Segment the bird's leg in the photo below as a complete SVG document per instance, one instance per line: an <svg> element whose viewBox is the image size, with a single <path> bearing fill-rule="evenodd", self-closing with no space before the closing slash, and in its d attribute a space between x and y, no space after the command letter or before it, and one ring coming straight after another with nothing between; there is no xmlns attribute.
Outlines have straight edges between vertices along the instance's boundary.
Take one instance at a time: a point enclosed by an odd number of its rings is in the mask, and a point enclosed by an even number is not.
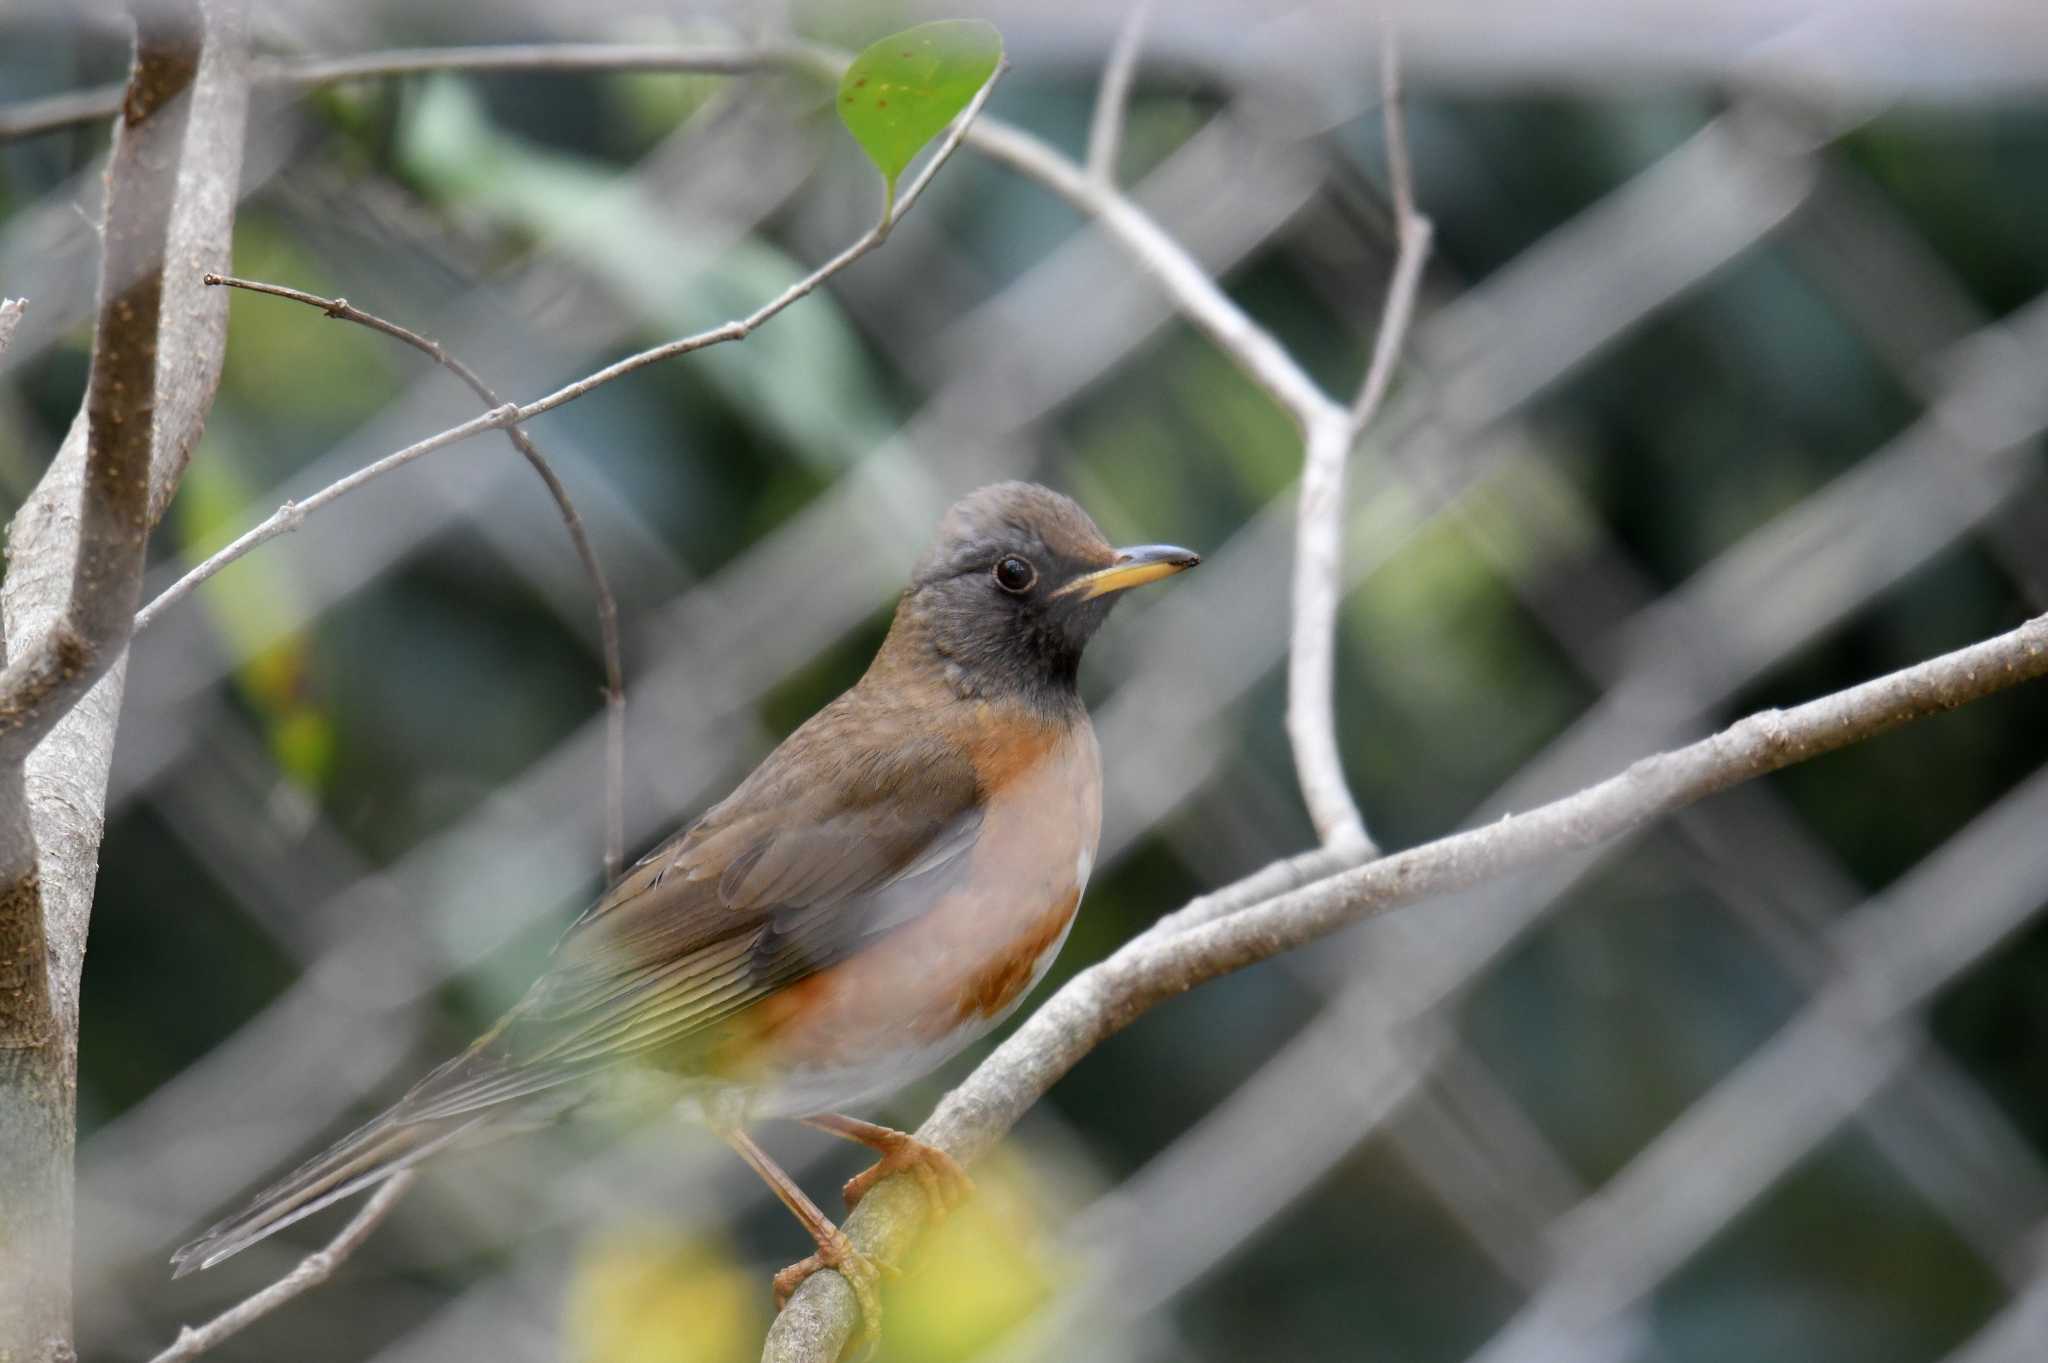
<svg viewBox="0 0 2048 1363"><path fill-rule="evenodd" d="M935 1216L945 1214L971 1194L974 1185L964 1170L948 1153L905 1132L837 1114L822 1114L802 1119L804 1124L876 1150L882 1157L877 1163L848 1181L842 1191L849 1210L877 1183L896 1172L907 1170L915 1176L926 1195Z"/></svg>
<svg viewBox="0 0 2048 1363"><path fill-rule="evenodd" d="M861 1312L865 1342L864 1358L879 1345L881 1312L878 1286L881 1270L877 1262L860 1253L783 1169L740 1129L732 1128L719 1133L768 1186L815 1240L817 1252L777 1273L772 1281L777 1311L783 1309L800 1284L812 1274L827 1268L837 1270L852 1288Z"/></svg>

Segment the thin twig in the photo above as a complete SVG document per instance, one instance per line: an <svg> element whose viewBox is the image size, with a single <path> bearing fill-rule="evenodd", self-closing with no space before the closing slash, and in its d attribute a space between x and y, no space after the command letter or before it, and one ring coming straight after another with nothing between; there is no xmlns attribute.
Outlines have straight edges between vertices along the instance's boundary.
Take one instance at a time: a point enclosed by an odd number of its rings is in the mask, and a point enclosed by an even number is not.
<svg viewBox="0 0 2048 1363"><path fill-rule="evenodd" d="M842 54L803 44L729 47L607 44L512 44L393 50L336 57L295 57L258 59L252 63L251 79L258 85L286 88L308 88L354 79L384 78L454 70L576 73L633 70L702 74L748 74L777 68L834 81L848 59ZM0 107L0 141L44 134L109 117L120 108L121 85L105 85Z"/></svg>
<svg viewBox="0 0 2048 1363"><path fill-rule="evenodd" d="M1382 45L1382 104L1398 251L1367 372L1349 412L1322 412L1306 431L1293 588L1294 620L1289 642L1287 726L1303 797L1319 837L1325 845L1362 847L1370 855L1373 845L1345 777L1336 728L1335 699L1336 628L1342 580L1344 486L1350 455L1363 429L1377 413L1401 354L1432 233L1430 222L1416 213L1402 107L1399 56L1391 20L1384 25Z"/></svg>
<svg viewBox="0 0 2048 1363"><path fill-rule="evenodd" d="M355 79L372 79L455 70L510 72L598 73L621 70L728 75L750 74L765 69L782 69L836 81L848 58L827 48L800 43L720 46L657 44L515 44L390 50L338 57L285 58L257 65L258 82L308 87Z"/></svg>
<svg viewBox="0 0 2048 1363"><path fill-rule="evenodd" d="M1381 913L1523 872L1564 855L1613 840L1664 814L1740 783L2048 674L2048 614L2002 635L1784 711L1761 711L1695 744L1640 760L1616 776L1537 809L1377 860L1177 933L1136 939L1062 988L940 1104L917 1136L965 1162L986 1151L1079 1059L1155 1005L1203 983ZM859 1322L852 1292L834 1272L820 1272L805 1282L770 1330L763 1363L823 1363L835 1357ZM913 1179L897 1176L874 1186L842 1227L861 1252L883 1262L899 1261L926 1220L927 1201Z"/></svg>
<svg viewBox="0 0 2048 1363"><path fill-rule="evenodd" d="M1110 52L1098 90L1089 133L1086 166L1088 176L1111 189L1116 185L1123 135L1127 119L1129 94L1135 72L1143 31L1149 16L1151 0L1134 0Z"/></svg>
<svg viewBox="0 0 2048 1363"><path fill-rule="evenodd" d="M521 426L505 427L505 434L543 482L554 501L586 575L594 597L606 678L604 693L607 713L606 748L604 867L606 884L618 878L623 862L624 822L623 802L625 694L616 601L581 518L560 478ZM317 308L330 318L353 322L392 337L422 352L446 369L492 409L505 402L478 374L438 342L355 306L341 298L327 298L285 286L209 273L204 282L285 298ZM137 616L138 631L147 621Z"/></svg>
<svg viewBox="0 0 2048 1363"><path fill-rule="evenodd" d="M966 142L976 151L1049 189L1098 226L1156 283L1181 313L1304 429L1336 406L1273 336L1254 322L1222 289L1184 247L1129 197L1092 179L1077 162L1036 136L996 120L985 120L969 130Z"/></svg>
<svg viewBox="0 0 2048 1363"><path fill-rule="evenodd" d="M183 1327L175 1341L152 1359L150 1363L187 1363L308 1290L326 1281L385 1219L416 1178L415 1170L404 1170L387 1179L327 1246L307 1256L289 1273L199 1327Z"/></svg>
<svg viewBox="0 0 2048 1363"><path fill-rule="evenodd" d="M878 224L834 257L746 317L632 355L522 406L509 403L396 451L298 501L287 501L273 514L187 572L147 606L139 617L138 628L252 549L298 527L305 517L378 477L433 452L483 432L519 424L572 401L605 384L653 364L723 342L743 340L763 324L882 243L956 149L1008 66L1001 61L996 71L968 105L922 170Z"/></svg>
<svg viewBox="0 0 2048 1363"><path fill-rule="evenodd" d="M1430 252L1434 224L1416 208L1404 113L1397 38L1390 19L1385 25L1381 55L1383 122L1397 242L1397 258L1384 303L1369 368L1350 412L1354 433L1362 431L1374 418L1390 384L1412 318L1422 270Z"/></svg>

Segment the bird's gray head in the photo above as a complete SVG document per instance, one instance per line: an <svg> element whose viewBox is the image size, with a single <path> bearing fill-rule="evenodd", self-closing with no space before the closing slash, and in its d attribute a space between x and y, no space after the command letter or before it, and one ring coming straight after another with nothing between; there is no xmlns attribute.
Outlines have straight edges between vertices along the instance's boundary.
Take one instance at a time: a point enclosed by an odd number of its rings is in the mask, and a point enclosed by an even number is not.
<svg viewBox="0 0 2048 1363"><path fill-rule="evenodd" d="M1200 562L1196 554L1174 546L1150 545L1119 549L1110 545L1089 515L1066 496L1034 483L1006 482L979 488L952 505L941 521L935 543L917 565L897 613L895 630L937 654L962 694L1022 697L1049 709L1074 703L1080 655L1123 590L1181 572Z"/></svg>

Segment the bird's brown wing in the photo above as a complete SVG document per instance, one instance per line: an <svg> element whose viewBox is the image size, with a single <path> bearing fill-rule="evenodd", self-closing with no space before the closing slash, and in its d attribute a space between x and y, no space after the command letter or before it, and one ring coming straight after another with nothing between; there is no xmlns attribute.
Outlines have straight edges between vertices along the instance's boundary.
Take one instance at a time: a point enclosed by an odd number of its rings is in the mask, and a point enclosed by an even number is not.
<svg viewBox="0 0 2048 1363"><path fill-rule="evenodd" d="M929 910L952 882L979 832L981 803L973 766L950 745L918 741L856 750L837 744L831 764L820 764L817 745L799 745L807 724L724 803L646 856L571 927L546 972L509 1016L472 1050L427 1078L400 1104L408 1120L446 1119L555 1088L621 1057L647 1052L706 1029L779 988L846 958L868 942ZM832 706L813 720L831 738Z"/></svg>

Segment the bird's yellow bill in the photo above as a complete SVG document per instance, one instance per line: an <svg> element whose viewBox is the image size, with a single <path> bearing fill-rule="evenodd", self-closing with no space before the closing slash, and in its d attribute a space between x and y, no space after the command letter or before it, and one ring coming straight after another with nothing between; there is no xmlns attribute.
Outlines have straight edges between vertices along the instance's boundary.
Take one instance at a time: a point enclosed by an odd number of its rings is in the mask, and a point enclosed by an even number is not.
<svg viewBox="0 0 2048 1363"><path fill-rule="evenodd" d="M1059 596L1072 596L1083 601L1146 584L1177 574L1200 564L1200 555L1186 549L1169 545L1147 545L1119 550L1111 565L1079 577L1059 591Z"/></svg>

